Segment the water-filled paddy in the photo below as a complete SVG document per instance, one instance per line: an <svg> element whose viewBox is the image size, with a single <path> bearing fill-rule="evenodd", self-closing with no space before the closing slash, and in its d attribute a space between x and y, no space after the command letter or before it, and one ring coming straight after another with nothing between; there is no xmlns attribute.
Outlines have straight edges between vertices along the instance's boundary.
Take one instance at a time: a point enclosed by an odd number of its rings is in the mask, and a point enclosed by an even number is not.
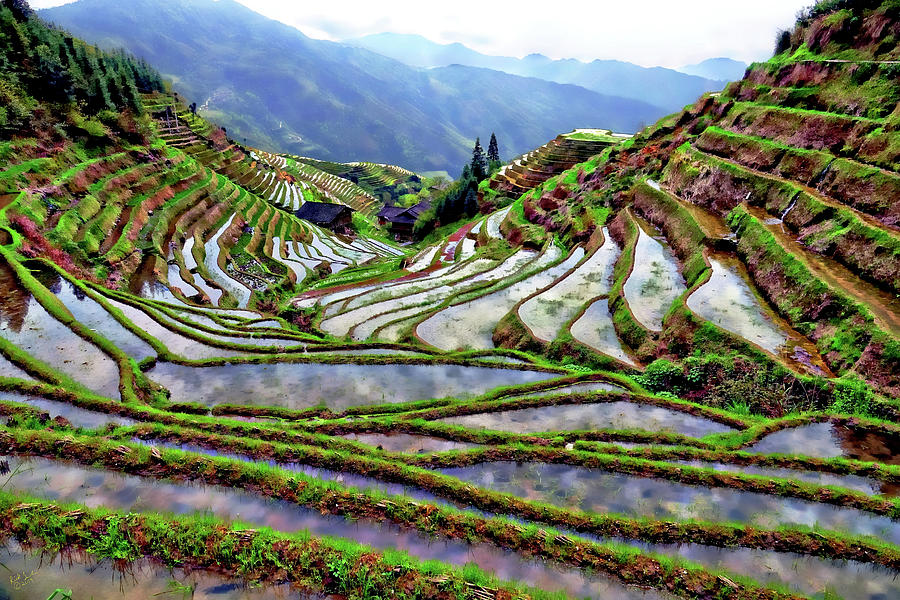
<svg viewBox="0 0 900 600"><path fill-rule="evenodd" d="M93 507L104 506L123 511L163 512L187 515L201 511L226 520L238 520L256 526L265 526L285 532L307 530L313 535L327 535L348 538L380 549L393 548L401 549L420 559L435 559L458 565L473 562L502 579L513 579L545 589L562 590L573 596L608 599L659 598L667 596L624 586L607 578L588 576L579 569L561 568L523 558L516 554L485 543L474 544L442 538L431 538L421 533L386 522L352 521L337 516L325 515L289 502L266 499L237 489L161 481L116 473L41 458L26 459L8 457L11 468L17 472L6 489L10 491L26 491L31 495L60 502L77 502Z"/></svg>
<svg viewBox="0 0 900 600"><path fill-rule="evenodd" d="M195 600L318 600L325 596L301 593L284 585L273 587L250 586L243 581L222 576L212 571L198 570L189 571L167 567L155 561L143 559L130 563L124 568L116 568L111 560L97 561L88 553L68 552L62 555L25 550L15 542L8 542L0 551L0 561L8 570L0 580L0 597L10 600L32 600L49 598L57 588L71 589L73 599L90 598L94 600L145 600L149 598L182 598L186 590L190 590L190 599Z"/></svg>
<svg viewBox="0 0 900 600"><path fill-rule="evenodd" d="M871 461L896 465L900 464L900 438L870 429L845 427L828 423L815 423L798 427L781 430L768 435L756 443L744 449L749 452L768 454L801 454L813 457L828 458L841 456L862 461Z"/></svg>
<svg viewBox="0 0 900 600"><path fill-rule="evenodd" d="M478 298L469 302L446 309L431 318L436 323L430 328L427 320L418 330L425 340L446 350L464 346L481 349L489 349L494 347L492 336L497 322L519 302L537 290L545 287L574 267L584 257L584 250L579 247L572 252L568 258L502 290ZM556 246L552 246L542 257L536 260L534 266L538 268L561 259L562 253ZM437 332L438 323L443 323L443 332Z"/></svg>
<svg viewBox="0 0 900 600"><path fill-rule="evenodd" d="M0 290L4 299L0 304L0 336L17 346L38 360L42 361L96 393L112 398L119 398L119 371L116 363L96 346L78 336L67 327L52 317L34 297L17 283L11 269L6 263L0 262Z"/></svg>
<svg viewBox="0 0 900 600"><path fill-rule="evenodd" d="M598 351L629 365L636 365L635 361L626 352L616 333L607 298L601 298L590 305L583 314L571 327L572 336L577 340Z"/></svg>
<svg viewBox="0 0 900 600"><path fill-rule="evenodd" d="M686 289L676 260L664 238L649 225L637 219L639 223L638 231L639 235L634 255L634 266L624 285L625 298L635 318L650 331L661 331L663 318L674 300L680 296Z"/></svg>
<svg viewBox="0 0 900 600"><path fill-rule="evenodd" d="M730 427L707 419L665 408L622 401L600 403L548 406L444 418L443 422L468 427L524 433L564 430L620 429L640 429L648 431L679 433L697 438L709 434L731 431Z"/></svg>
<svg viewBox="0 0 900 600"><path fill-rule="evenodd" d="M137 361L156 355L151 346L113 319L109 313L98 303L91 299L81 290L66 280L57 279L57 283L50 288L79 322L97 332Z"/></svg>
<svg viewBox="0 0 900 600"><path fill-rule="evenodd" d="M76 427L91 428L98 428L113 423L124 426L132 425L137 422L129 418L85 409L63 402L30 396L26 396L5 392L0 392L0 400L26 404L40 411L47 412L51 418L58 416L63 417Z"/></svg>
<svg viewBox="0 0 900 600"><path fill-rule="evenodd" d="M549 289L523 303L518 312L519 316L537 338L546 341L552 341L558 336L562 329L578 312L584 304L594 298L608 294L611 283L612 269L620 249L604 227L605 240L603 245L593 253L570 274L556 283Z"/></svg>
<svg viewBox="0 0 900 600"><path fill-rule="evenodd" d="M386 364L376 365L305 363L242 364L198 368L161 362L148 373L153 379L170 390L174 401L194 401L209 405L226 403L306 408L322 404L336 410L359 405L389 403L444 397L471 397L501 386L529 383L554 377L551 373L438 364L430 365Z"/></svg>
<svg viewBox="0 0 900 600"><path fill-rule="evenodd" d="M513 494L522 498L551 503L565 508L580 509L600 514L612 513L633 517L648 517L656 519L693 519L716 522L738 522L766 528L776 528L781 525L805 525L849 533L870 535L895 544L900 540L900 524L888 518L858 510L778 496L725 488L711 488L689 485L671 481L627 475L575 466L538 463L494 462L459 468L441 469L443 473L486 488Z"/></svg>
<svg viewBox="0 0 900 600"><path fill-rule="evenodd" d="M344 435L343 437L391 452L413 453L440 452L454 450L463 450L477 448L479 444L460 442L434 437L401 433L356 433Z"/></svg>

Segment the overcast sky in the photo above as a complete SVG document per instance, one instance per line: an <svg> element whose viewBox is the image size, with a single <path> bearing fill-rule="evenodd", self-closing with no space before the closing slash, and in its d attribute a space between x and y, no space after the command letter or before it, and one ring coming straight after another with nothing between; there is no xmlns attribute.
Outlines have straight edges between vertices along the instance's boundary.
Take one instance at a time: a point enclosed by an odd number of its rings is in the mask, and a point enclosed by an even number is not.
<svg viewBox="0 0 900 600"><path fill-rule="evenodd" d="M255 11L298 28L310 37L338 40L380 32L417 33L440 43L459 42L484 53L517 56L538 52L554 58L619 59L643 65L675 67L695 63L707 58L725 56L749 62L768 58L771 54L777 29L790 26L797 11L813 0L624 0L533 0L507 1L461 0L435 2L427 0L344 0L338 2L311 2L291 0L237 0ZM31 0L32 7L41 8L63 4L68 0Z"/></svg>

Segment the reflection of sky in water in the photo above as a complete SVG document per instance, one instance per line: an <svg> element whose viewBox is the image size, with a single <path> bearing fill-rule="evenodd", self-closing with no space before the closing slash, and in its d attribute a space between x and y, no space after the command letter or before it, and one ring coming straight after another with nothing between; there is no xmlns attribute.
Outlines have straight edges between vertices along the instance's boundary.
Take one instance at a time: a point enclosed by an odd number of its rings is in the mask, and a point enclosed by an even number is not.
<svg viewBox="0 0 900 600"><path fill-rule="evenodd" d="M622 600L667 598L658 593L629 588L605 578L588 576L578 569L559 569L539 561L531 560L489 544L469 544L463 541L429 537L419 532L399 527L388 522L355 521L316 512L285 501L270 500L236 489L159 481L41 459L24 460L9 456L10 467L17 472L6 489L10 491L25 491L36 496L61 502L77 502L93 507L102 505L118 510L185 514L203 511L224 519L238 519L253 526L266 526L285 532L307 530L313 535L327 535L348 538L380 549L395 548L403 550L420 559L435 559L457 565L473 562L502 579L514 579L529 585L551 590L562 589L572 596ZM20 464L25 470L17 471Z"/></svg>
<svg viewBox="0 0 900 600"><path fill-rule="evenodd" d="M68 553L64 556L25 551L14 541L0 549L0 562L8 568L0 579L0 598L11 600L28 600L49 598L60 585L72 591L74 599L89 598L96 600L145 600L149 598L182 598L181 594L172 592L172 582L193 588L189 598L193 600L317 600L325 597L290 590L286 585L275 587L248 587L243 580L226 578L210 571L194 570L188 573L180 569L170 569L154 561L143 559L128 564L124 571L117 570L108 559L98 563L85 553Z"/></svg>
<svg viewBox="0 0 900 600"><path fill-rule="evenodd" d="M499 386L528 383L553 377L548 373L450 365L405 365L397 364L375 365L300 363L248 364L199 368L163 363L150 370L150 376L171 391L173 401L197 401L208 405L224 403L279 406L302 408L323 404L338 409L357 405L398 402L452 396L471 396L480 394Z"/></svg>
<svg viewBox="0 0 900 600"><path fill-rule="evenodd" d="M539 463L519 464L508 462L495 462L460 468L442 469L444 473L486 488L512 493L523 498L544 501L565 507L582 509L601 514L614 513L636 517L644 516L659 519L683 519L690 518L715 522L734 521L770 528L791 524L812 526L818 524L821 528L860 534L870 534L895 544L900 540L900 525L887 518L858 510L739 490L693 486L660 479L644 478L579 467Z"/></svg>
<svg viewBox="0 0 900 600"><path fill-rule="evenodd" d="M639 227L639 236L635 250L633 270L624 284L624 295L635 318L648 329L659 332L662 328L662 320L673 301L685 291L684 282L680 274L677 262L667 244L656 240Z"/></svg>
<svg viewBox="0 0 900 600"><path fill-rule="evenodd" d="M6 314L0 313L0 335L28 353L81 383L91 390L107 397L118 398L119 371L114 361L92 344L82 339L50 315L33 297L28 297L27 313L20 329L14 329Z"/></svg>
<svg viewBox="0 0 900 600"><path fill-rule="evenodd" d="M384 451L411 453L435 452L470 449L480 446L477 444L460 442L434 437L401 433L392 433L388 434L378 433L360 433L358 434L348 434L343 437L376 447L380 446Z"/></svg>
<svg viewBox="0 0 900 600"><path fill-rule="evenodd" d="M755 444L744 450L748 452L771 454L775 453L800 454L810 457L825 458L837 457L843 454L839 440L833 434L832 426L828 423L817 423L799 427L781 430L766 436Z"/></svg>
<svg viewBox="0 0 900 600"><path fill-rule="evenodd" d="M602 403L550 406L444 418L444 422L465 426L523 433L563 430L618 429L634 428L650 431L669 431L695 437L716 433L731 431L728 426L706 419L664 408L622 401Z"/></svg>
<svg viewBox="0 0 900 600"><path fill-rule="evenodd" d="M840 486L870 494L879 494L880 484L876 481L853 475L840 475L822 472L773 467L764 467L752 465L740 465L720 463L709 463L699 461L673 461L674 463L706 468L712 468L718 471L736 472L755 475L793 479L812 483L823 486L830 485Z"/></svg>
<svg viewBox="0 0 900 600"><path fill-rule="evenodd" d="M156 354L149 345L116 321L101 305L86 296L83 292L64 279L53 290L77 320L87 327L96 331L134 359L139 360Z"/></svg>
<svg viewBox="0 0 900 600"><path fill-rule="evenodd" d="M642 544L627 542L643 549L669 555L677 554L713 569L722 569L750 577L764 584L785 583L798 592L812 595L822 594L827 590L841 597L857 600L886 600L900 597L900 581L894 571L875 565L853 561L830 560L791 553L785 553L745 548L721 548L689 544L682 545Z"/></svg>
<svg viewBox="0 0 900 600"><path fill-rule="evenodd" d="M48 412L50 417L61 416L65 418L75 427L94 428L102 427L108 423L115 423L125 426L134 425L136 421L125 417L87 410L67 403L29 396L23 396L12 393L0 392L0 400L27 404L38 410Z"/></svg>
<svg viewBox="0 0 900 600"><path fill-rule="evenodd" d="M572 273L548 290L524 303L518 310L519 316L538 338L548 341L555 339L561 328L577 314L583 304L593 298L609 292L613 266L620 250L615 242L604 227L605 243Z"/></svg>

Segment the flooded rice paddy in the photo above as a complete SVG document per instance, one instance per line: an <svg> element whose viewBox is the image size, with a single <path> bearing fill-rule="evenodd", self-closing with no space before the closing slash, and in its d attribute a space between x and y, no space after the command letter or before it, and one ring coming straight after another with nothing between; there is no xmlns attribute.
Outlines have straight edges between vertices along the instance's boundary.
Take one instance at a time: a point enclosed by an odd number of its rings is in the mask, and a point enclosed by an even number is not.
<svg viewBox="0 0 900 600"><path fill-rule="evenodd" d="M687 519L716 522L736 522L773 529L783 525L800 525L874 537L896 545L900 539L900 523L885 517L850 508L844 508L802 500L725 488L708 488L659 479L634 476L575 466L538 463L494 462L465 467L441 469L443 473L485 488L513 494L519 497L599 514L615 514L638 518L645 517L664 520Z"/></svg>
<svg viewBox="0 0 900 600"><path fill-rule="evenodd" d="M471 397L501 386L529 383L554 377L551 373L494 368L436 364L432 365L387 364L381 365L306 363L240 364L205 367L192 367L162 362L147 373L151 378L169 389L173 400L198 402L207 405L226 403L281 406L291 408L307 408L320 405L337 410L359 405L403 402L452 396Z"/></svg>
<svg viewBox="0 0 900 600"><path fill-rule="evenodd" d="M672 432L694 437L731 431L730 427L710 420L669 409L623 401L587 404L562 405L520 409L445 418L443 422L472 428L507 431L517 433L534 433L548 431L610 429L636 429L658 432Z"/></svg>
<svg viewBox="0 0 900 600"><path fill-rule="evenodd" d="M33 496L59 502L76 502L92 507L104 506L123 511L161 512L180 514L206 513L229 521L238 520L249 525L270 527L285 532L307 531L312 534L344 537L377 548L396 548L422 560L435 559L460 566L472 561L503 580L513 579L544 589L563 591L572 596L608 599L651 599L668 597L657 593L627 587L602 576L591 576L578 569L556 567L521 557L515 553L484 543L471 544L459 540L429 537L417 531L400 527L389 522L355 521L320 513L288 502L265 499L240 490L215 486L194 485L153 480L39 458L27 459L6 457L15 473L7 489L26 492Z"/></svg>
<svg viewBox="0 0 900 600"><path fill-rule="evenodd" d="M661 331L663 318L674 300L686 290L678 263L666 241L651 225L636 218L638 222L638 238L635 250L633 268L624 285L625 298L635 318L650 331Z"/></svg>

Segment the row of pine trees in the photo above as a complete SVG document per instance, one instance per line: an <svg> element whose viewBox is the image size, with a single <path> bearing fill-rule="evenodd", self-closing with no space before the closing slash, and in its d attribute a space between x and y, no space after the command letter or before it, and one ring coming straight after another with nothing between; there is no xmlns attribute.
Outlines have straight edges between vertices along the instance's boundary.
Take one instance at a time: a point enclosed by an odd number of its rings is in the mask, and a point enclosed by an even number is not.
<svg viewBox="0 0 900 600"><path fill-rule="evenodd" d="M104 52L60 30L48 26L35 16L24 0L0 0L0 129L13 130L23 128L39 102L54 104L76 104L83 114L92 115L104 110L120 110L128 108L139 113L142 109L139 93L163 90L163 80L159 73L147 63L122 52Z"/></svg>

